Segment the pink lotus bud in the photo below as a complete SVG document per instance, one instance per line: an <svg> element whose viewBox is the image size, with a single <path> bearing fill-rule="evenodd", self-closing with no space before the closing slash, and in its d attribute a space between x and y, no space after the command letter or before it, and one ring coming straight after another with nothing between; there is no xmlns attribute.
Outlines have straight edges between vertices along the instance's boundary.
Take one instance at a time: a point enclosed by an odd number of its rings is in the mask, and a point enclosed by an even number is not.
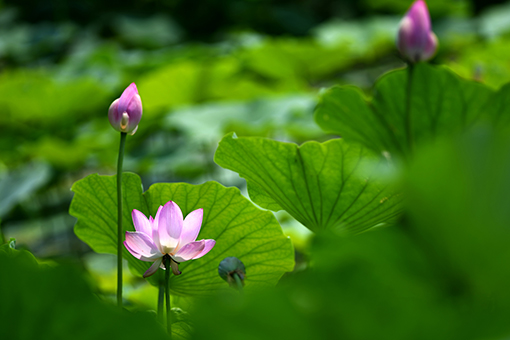
<svg viewBox="0 0 510 340"><path fill-rule="evenodd" d="M397 47L402 55L410 62L426 61L433 57L437 49L438 44L438 40L436 36L431 30L431 25L429 13L425 1L421 0L416 0L401 21L397 39Z"/></svg>
<svg viewBox="0 0 510 340"><path fill-rule="evenodd" d="M114 129L120 132L130 133L132 136L136 131L142 115L142 103L136 87L135 83L131 83L123 92L120 98L116 99L111 105L108 112L108 117L110 122Z"/></svg>

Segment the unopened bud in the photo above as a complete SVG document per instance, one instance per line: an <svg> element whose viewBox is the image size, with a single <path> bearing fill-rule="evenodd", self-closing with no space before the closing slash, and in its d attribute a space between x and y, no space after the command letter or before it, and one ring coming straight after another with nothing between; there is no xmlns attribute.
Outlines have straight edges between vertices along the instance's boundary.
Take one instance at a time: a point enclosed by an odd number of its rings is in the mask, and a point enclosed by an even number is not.
<svg viewBox="0 0 510 340"><path fill-rule="evenodd" d="M238 282L240 281L242 286L244 286L244 281L246 277L246 273L244 264L236 257L228 257L222 260L218 268L218 272L221 278L228 282L230 286L234 288L238 287ZM236 276L239 278L236 280Z"/></svg>
<svg viewBox="0 0 510 340"><path fill-rule="evenodd" d="M438 45L438 41L437 37L432 31L430 17L426 3L422 0L415 1L401 21L397 38L397 47L404 58L411 62L426 61L433 57L436 52Z"/></svg>
<svg viewBox="0 0 510 340"><path fill-rule="evenodd" d="M120 98L116 99L111 105L108 112L108 117L111 124L114 129L120 132L130 133L131 135L135 133L142 116L142 103L135 84L134 82L125 89Z"/></svg>

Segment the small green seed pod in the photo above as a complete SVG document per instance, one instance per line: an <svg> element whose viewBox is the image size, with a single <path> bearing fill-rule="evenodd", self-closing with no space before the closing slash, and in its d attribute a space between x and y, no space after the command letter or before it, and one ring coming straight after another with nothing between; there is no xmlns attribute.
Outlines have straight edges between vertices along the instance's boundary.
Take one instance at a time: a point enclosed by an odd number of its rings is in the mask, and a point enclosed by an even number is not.
<svg viewBox="0 0 510 340"><path fill-rule="evenodd" d="M222 279L229 283L230 286L234 288L242 289L246 275L245 267L243 263L239 259L235 257L227 257L219 263L218 272Z"/></svg>

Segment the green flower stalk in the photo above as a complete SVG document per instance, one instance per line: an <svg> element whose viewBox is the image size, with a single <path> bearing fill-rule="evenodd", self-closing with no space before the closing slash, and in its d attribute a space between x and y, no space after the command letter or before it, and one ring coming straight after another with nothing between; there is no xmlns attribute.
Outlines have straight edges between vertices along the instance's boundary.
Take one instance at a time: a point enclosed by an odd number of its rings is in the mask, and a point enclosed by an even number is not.
<svg viewBox="0 0 510 340"><path fill-rule="evenodd" d="M136 131L142 115L142 103L136 87L135 83L131 83L124 91L120 98L116 99L111 105L108 112L108 117L111 124L114 129L120 132L120 142L117 169L117 195L118 217L117 244L117 253L118 257L117 268L117 305L122 308L122 243L123 236L122 215L122 172L125 144L127 134L133 135Z"/></svg>
<svg viewBox="0 0 510 340"><path fill-rule="evenodd" d="M166 304L167 326L167 332L171 338L172 336L172 330L171 309L171 302L170 291L169 282L171 267L171 263L172 259L171 259L170 255L164 255L165 277L165 296Z"/></svg>
<svg viewBox="0 0 510 340"><path fill-rule="evenodd" d="M158 293L157 312L159 321L163 324L164 321L163 316L163 309L165 290L165 283L164 276L160 270L158 280Z"/></svg>
<svg viewBox="0 0 510 340"><path fill-rule="evenodd" d="M121 242L123 228L122 223L122 172L124 151L126 136L126 132L121 132L121 137L120 141L119 154L117 168L117 200L118 212L117 249L117 303L119 307L122 307L122 297L123 283L122 268L122 240Z"/></svg>

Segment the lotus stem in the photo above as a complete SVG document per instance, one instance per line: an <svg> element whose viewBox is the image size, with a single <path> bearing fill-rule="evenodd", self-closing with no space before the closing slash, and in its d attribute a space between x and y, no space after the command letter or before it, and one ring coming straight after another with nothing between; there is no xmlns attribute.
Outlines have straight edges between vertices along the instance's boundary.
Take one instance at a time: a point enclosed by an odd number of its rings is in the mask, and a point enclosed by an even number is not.
<svg viewBox="0 0 510 340"><path fill-rule="evenodd" d="M408 144L410 153L412 152L414 143L413 138L412 128L411 115L411 109L412 89L412 85L414 65L412 62L409 62L407 68L407 77L406 96L405 119L405 127L406 137Z"/></svg>
<svg viewBox="0 0 510 340"><path fill-rule="evenodd" d="M117 168L117 195L118 217L117 242L117 303L120 308L122 308L122 292L123 288L122 265L122 244L123 246L122 238L123 229L122 222L123 217L122 208L123 208L122 201L122 172L124 153L125 143L127 134L125 132L121 132L121 135Z"/></svg>
<svg viewBox="0 0 510 340"><path fill-rule="evenodd" d="M167 325L167 332L171 339L172 335L172 331L171 314L170 288L169 285L169 281L171 269L170 265L171 261L171 260L170 256L166 255L165 254L164 261L166 270L165 271L165 289L166 303Z"/></svg>
<svg viewBox="0 0 510 340"><path fill-rule="evenodd" d="M162 271L159 271L158 276L158 297L157 312L159 321L162 323L164 322L164 312L163 310L164 306L165 290L165 279L163 275Z"/></svg>

